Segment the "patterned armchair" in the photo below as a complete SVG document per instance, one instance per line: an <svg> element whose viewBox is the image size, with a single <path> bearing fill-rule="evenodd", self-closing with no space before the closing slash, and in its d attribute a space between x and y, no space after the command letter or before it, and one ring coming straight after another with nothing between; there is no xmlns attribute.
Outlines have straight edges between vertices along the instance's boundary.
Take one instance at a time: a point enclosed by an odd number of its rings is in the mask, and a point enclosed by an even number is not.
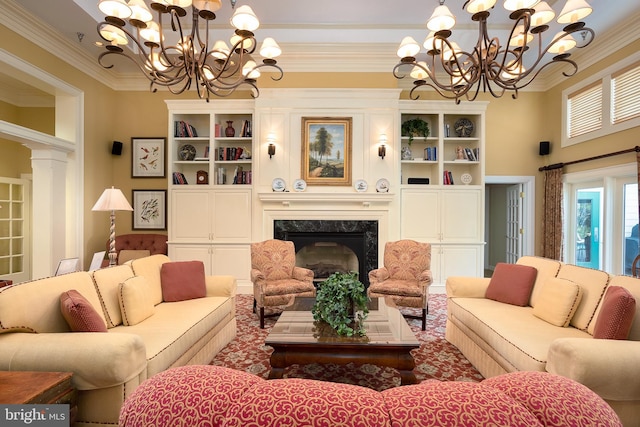
<svg viewBox="0 0 640 427"><path fill-rule="evenodd" d="M411 240L402 240L386 243L384 254L384 266L369 272L369 279L368 296L373 297L383 297L390 298L396 305L422 309L421 317L405 314L405 317L422 319L422 330L426 330L426 315L428 311L428 289L432 281L432 275L430 270L431 254L431 245L427 243L421 243Z"/></svg>
<svg viewBox="0 0 640 427"><path fill-rule="evenodd" d="M293 242L274 239L251 244L251 279L253 283L254 295L254 312L259 310L260 328L264 328L265 307L287 306L295 296L306 297L314 297L316 291L313 282L314 275L311 270L295 266L295 248Z"/></svg>

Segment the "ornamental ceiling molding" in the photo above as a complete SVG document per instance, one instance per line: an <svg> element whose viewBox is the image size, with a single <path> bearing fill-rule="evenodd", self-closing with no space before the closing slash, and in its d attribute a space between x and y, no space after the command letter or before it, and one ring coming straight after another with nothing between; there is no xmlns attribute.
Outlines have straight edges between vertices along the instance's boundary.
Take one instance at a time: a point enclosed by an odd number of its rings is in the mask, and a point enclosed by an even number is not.
<svg viewBox="0 0 640 427"><path fill-rule="evenodd" d="M397 43L354 43L350 44L338 43L280 43L283 53L277 63L288 72L363 72L361 71L387 73L397 62L396 54ZM148 80L142 76L131 73L127 74L105 69L98 64L97 59L63 36L50 26L27 12L16 0L3 0L3 12L0 16L0 23L13 31L54 54L64 52L59 58L70 65L114 90L121 91L148 91L149 86ZM640 13L636 13L617 25L616 28L623 28L627 31L614 30L598 35L588 50L573 55L580 64L581 72L606 57L601 54L614 45L624 47L640 38L640 26L636 25L640 18ZM527 90L544 91L562 82L563 78L555 73L546 73L538 77L539 81ZM407 81L400 81L397 87L409 89L411 85L409 79L402 79ZM406 31L411 29L391 25L386 31ZM307 28L309 26L291 26L291 30ZM318 29L336 26L318 24ZM360 29L367 28L355 26L350 28Z"/></svg>

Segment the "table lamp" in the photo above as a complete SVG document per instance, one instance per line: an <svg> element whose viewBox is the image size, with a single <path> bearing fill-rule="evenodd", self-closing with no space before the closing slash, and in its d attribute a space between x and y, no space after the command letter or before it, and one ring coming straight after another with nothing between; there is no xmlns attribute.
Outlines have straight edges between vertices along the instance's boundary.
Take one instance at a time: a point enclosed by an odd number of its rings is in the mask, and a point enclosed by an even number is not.
<svg viewBox="0 0 640 427"><path fill-rule="evenodd" d="M110 211L110 224L109 251L108 255L109 259L109 266L115 266L117 255L115 248L115 211L133 211L133 209L120 189L116 189L112 187L105 190L93 207L91 211Z"/></svg>

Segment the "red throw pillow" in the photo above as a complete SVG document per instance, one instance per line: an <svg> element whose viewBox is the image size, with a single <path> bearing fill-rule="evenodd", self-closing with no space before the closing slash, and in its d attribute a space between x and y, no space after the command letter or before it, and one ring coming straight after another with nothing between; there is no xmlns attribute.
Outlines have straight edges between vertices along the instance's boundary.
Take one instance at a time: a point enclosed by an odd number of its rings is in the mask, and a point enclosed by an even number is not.
<svg viewBox="0 0 640 427"><path fill-rule="evenodd" d="M61 294L60 299L61 312L73 332L107 332L107 328L105 322L96 311L85 297L75 290L69 290Z"/></svg>
<svg viewBox="0 0 640 427"><path fill-rule="evenodd" d="M169 302L179 301L204 297L206 296L206 289L204 267L203 261L184 261L182 262L168 262L163 264L161 268L161 284L163 300Z"/></svg>
<svg viewBox="0 0 640 427"><path fill-rule="evenodd" d="M628 338L636 311L636 302L634 297L628 290L623 287L617 286L610 286L606 291L600 311L598 315L594 329L594 338L603 339L611 339L624 340Z"/></svg>
<svg viewBox="0 0 640 427"><path fill-rule="evenodd" d="M520 306L527 306L535 281L537 274L537 269L533 267L524 265L503 263L497 263L485 295L486 298L509 304Z"/></svg>

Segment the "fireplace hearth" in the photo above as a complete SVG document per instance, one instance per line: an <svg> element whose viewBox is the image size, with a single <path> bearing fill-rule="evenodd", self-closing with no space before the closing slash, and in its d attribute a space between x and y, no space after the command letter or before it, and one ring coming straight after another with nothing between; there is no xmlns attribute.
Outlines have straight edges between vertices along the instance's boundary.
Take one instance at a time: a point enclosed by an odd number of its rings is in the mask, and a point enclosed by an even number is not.
<svg viewBox="0 0 640 427"><path fill-rule="evenodd" d="M274 239L293 241L296 249L296 261L304 266L313 270L318 281L336 271L357 271L361 282L368 288L368 272L378 267L378 221L360 220L274 220Z"/></svg>

